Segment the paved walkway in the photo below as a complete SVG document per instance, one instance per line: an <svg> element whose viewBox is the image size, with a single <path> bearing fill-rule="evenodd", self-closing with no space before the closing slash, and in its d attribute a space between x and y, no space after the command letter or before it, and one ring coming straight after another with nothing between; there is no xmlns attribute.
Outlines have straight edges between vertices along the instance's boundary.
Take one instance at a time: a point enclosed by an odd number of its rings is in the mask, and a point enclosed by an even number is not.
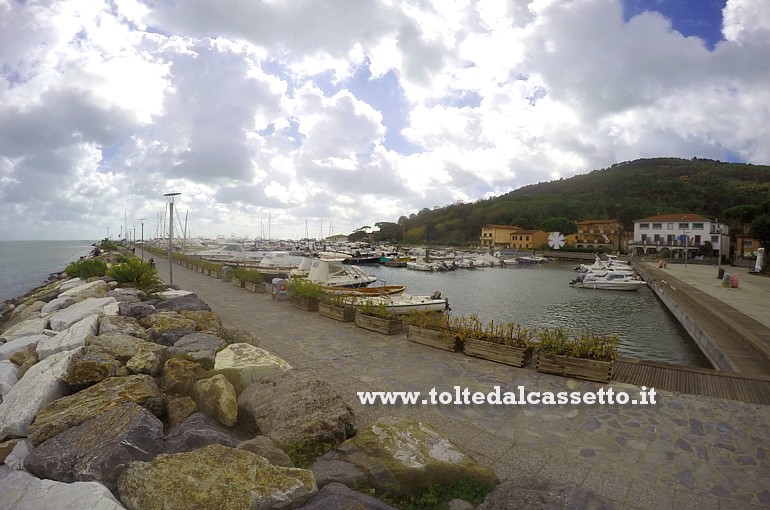
<svg viewBox="0 0 770 510"><path fill-rule="evenodd" d="M454 385L488 393L497 384L505 391L516 391L519 385L530 391L595 391L602 385L542 374L407 342L405 335L384 336L291 307L287 302L273 302L267 294L256 294L175 265L173 282L196 293L214 309L228 326L255 331L263 347L288 361L295 369L309 371L328 381L351 404L362 426L382 415L397 415L430 423L481 462L492 467L503 480L531 476L578 484L602 494L620 509L737 509L770 508L770 407L698 396L659 392L657 406L601 405L556 406L532 405L513 406L471 405L362 406L358 401L356 391L453 391ZM613 383L613 389L629 391L634 399L638 387ZM159 267L161 277L167 277L167 267Z"/></svg>

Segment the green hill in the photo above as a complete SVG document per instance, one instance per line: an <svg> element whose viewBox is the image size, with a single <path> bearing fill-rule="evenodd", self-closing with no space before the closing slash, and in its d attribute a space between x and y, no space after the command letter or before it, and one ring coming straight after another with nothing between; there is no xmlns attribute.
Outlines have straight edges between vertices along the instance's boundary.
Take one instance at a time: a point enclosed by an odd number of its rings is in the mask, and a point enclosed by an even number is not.
<svg viewBox="0 0 770 510"><path fill-rule="evenodd" d="M741 205L758 204L770 198L770 166L729 163L701 159L655 158L615 164L611 167L565 179L526 186L501 196L471 203L425 209L408 217L402 216L397 223L379 222L380 231L373 236L375 240L386 239L411 243L451 244L456 245L478 242L481 226L489 223L518 226L528 229L540 228L543 220L563 216L574 221L589 219L620 219L630 231L633 220L652 215L668 213L695 213L717 220L725 209Z"/></svg>

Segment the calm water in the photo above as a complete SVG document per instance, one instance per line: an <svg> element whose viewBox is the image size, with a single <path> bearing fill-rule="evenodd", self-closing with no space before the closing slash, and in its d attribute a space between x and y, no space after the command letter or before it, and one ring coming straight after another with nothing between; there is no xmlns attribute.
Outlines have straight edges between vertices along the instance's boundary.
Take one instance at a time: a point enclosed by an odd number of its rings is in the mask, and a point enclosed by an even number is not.
<svg viewBox="0 0 770 510"><path fill-rule="evenodd" d="M93 241L0 241L0 302L21 296L30 290L45 283L50 274L61 271L70 263L89 253L92 248Z"/></svg>
<svg viewBox="0 0 770 510"><path fill-rule="evenodd" d="M648 287L634 292L607 291L570 288L568 282L575 277L575 263L558 262L534 267L500 267L432 273L379 266L363 266L365 272L376 275L390 285L401 284L407 285L407 292L413 294L430 294L438 290L448 299L453 314L462 315L477 314L482 321L515 322L530 327L538 326L545 327L558 326L607 334L614 333L620 336L620 353L632 357L706 367L710 365L695 343Z"/></svg>

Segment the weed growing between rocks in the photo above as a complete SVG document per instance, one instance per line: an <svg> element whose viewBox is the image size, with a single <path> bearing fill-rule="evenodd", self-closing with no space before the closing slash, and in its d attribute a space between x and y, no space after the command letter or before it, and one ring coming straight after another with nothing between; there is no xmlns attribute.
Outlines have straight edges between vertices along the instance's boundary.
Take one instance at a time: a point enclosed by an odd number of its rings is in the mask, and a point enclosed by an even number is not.
<svg viewBox="0 0 770 510"><path fill-rule="evenodd" d="M351 487L357 491L375 497L392 506L404 510L445 510L449 508L449 502L454 499L460 499L469 502L475 507L481 504L488 493L494 489L495 485L469 480L461 480L451 485L433 485L427 488L410 494L400 495L387 489L378 491L364 482L354 482Z"/></svg>

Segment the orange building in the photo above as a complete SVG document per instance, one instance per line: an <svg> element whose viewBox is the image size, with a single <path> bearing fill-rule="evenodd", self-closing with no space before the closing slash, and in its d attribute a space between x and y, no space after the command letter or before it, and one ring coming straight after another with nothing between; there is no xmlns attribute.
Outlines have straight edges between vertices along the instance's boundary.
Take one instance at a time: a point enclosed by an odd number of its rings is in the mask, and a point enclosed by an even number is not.
<svg viewBox="0 0 770 510"><path fill-rule="evenodd" d="M510 247L511 235L513 231L521 230L519 226L488 224L482 227L481 238L481 244L482 248L506 248Z"/></svg>
<svg viewBox="0 0 770 510"><path fill-rule="evenodd" d="M526 250L540 249L547 245L548 239L548 234L542 230L527 230L519 229L512 232L511 231L509 247L513 249L528 249Z"/></svg>
<svg viewBox="0 0 770 510"><path fill-rule="evenodd" d="M602 247L614 251L619 251L623 249L627 238L627 234L621 222L617 220L585 220L577 222L578 231L575 243L575 247L580 248L598 248Z"/></svg>

